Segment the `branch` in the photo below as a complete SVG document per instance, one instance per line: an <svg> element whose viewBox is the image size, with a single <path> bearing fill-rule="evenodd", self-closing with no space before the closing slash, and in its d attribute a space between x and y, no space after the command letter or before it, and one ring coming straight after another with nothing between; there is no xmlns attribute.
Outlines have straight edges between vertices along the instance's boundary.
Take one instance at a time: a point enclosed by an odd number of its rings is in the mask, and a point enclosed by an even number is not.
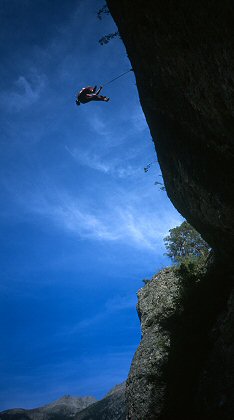
<svg viewBox="0 0 234 420"><path fill-rule="evenodd" d="M109 15L110 13L110 12L107 5L106 4L97 12L97 16L99 20L102 20L104 14Z"/></svg>
<svg viewBox="0 0 234 420"><path fill-rule="evenodd" d="M115 31L117 32L111 33L109 34L104 36L98 41L101 45L108 44L109 41L117 36L121 37L119 35L119 31Z"/></svg>

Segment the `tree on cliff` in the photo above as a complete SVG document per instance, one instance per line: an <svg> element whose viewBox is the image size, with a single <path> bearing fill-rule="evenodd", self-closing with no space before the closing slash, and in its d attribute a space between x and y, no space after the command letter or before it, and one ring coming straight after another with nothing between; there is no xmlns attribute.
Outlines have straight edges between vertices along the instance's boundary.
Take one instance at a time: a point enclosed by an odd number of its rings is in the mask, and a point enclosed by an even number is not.
<svg viewBox="0 0 234 420"><path fill-rule="evenodd" d="M181 225L175 228L169 230L169 235L164 238L164 240L167 251L166 255L167 255L175 262L181 262L184 258L191 257L207 257L209 252L209 248L208 244L204 241L199 233L185 220Z"/></svg>

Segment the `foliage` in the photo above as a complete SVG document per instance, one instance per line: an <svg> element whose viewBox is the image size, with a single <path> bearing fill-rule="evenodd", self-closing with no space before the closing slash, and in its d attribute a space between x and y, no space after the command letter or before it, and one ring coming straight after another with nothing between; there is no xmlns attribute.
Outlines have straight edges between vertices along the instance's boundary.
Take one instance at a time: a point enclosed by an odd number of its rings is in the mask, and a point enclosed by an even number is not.
<svg viewBox="0 0 234 420"><path fill-rule="evenodd" d="M160 190L165 191L166 191L165 185L162 182L156 181L155 180L154 185L155 185L159 186ZM153 164L158 163L157 159L156 161L154 161L148 164L144 167L144 172L147 173ZM161 176L162 178L162 175L158 175Z"/></svg>
<svg viewBox="0 0 234 420"><path fill-rule="evenodd" d="M194 282L198 282L204 275L206 272L207 263L208 255L203 255L198 257L198 256L191 255L184 258L183 259L180 263L178 267L176 267L176 273L180 275L185 281L189 279L189 280L193 280Z"/></svg>
<svg viewBox="0 0 234 420"><path fill-rule="evenodd" d="M101 20L103 16L103 14L109 15L110 13L110 12L108 8L107 4L104 4L102 8L98 10L100 11L97 12L98 19Z"/></svg>
<svg viewBox="0 0 234 420"><path fill-rule="evenodd" d="M209 252L209 248L208 244L204 241L199 233L185 220L181 225L175 228L169 230L169 235L164 238L164 240L167 251L166 255L167 255L175 262L179 262L184 261L187 257L192 264L193 262L193 258L202 257L206 258Z"/></svg>
<svg viewBox="0 0 234 420"><path fill-rule="evenodd" d="M153 164L158 163L158 161L156 160L152 162L151 162L144 167L144 172L147 173Z"/></svg>
<svg viewBox="0 0 234 420"><path fill-rule="evenodd" d="M102 45L108 44L112 39L118 36L120 38L119 30L115 32L111 33L103 36L98 42ZM105 15L109 15L110 13L110 12L107 5L106 4L97 12L97 16L99 20L102 20L104 14Z"/></svg>
<svg viewBox="0 0 234 420"><path fill-rule="evenodd" d="M151 280L149 279L143 279L142 281L145 285L149 283Z"/></svg>
<svg viewBox="0 0 234 420"><path fill-rule="evenodd" d="M111 33L109 34L104 36L98 41L101 45L108 44L110 40L116 37L117 36L119 36L119 32L117 31L113 33Z"/></svg>
<svg viewBox="0 0 234 420"><path fill-rule="evenodd" d="M166 191L165 185L163 183L159 182L156 181L154 184L155 185L159 185L160 186L160 190L165 191Z"/></svg>

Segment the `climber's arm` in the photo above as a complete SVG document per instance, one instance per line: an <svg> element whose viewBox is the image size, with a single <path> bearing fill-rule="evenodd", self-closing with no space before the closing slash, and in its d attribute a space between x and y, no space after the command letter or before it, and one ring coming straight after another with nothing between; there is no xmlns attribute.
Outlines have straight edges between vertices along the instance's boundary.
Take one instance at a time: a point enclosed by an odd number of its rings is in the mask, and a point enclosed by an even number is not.
<svg viewBox="0 0 234 420"><path fill-rule="evenodd" d="M103 87L104 86L100 86L100 87L96 93L94 94L98 95L102 89Z"/></svg>

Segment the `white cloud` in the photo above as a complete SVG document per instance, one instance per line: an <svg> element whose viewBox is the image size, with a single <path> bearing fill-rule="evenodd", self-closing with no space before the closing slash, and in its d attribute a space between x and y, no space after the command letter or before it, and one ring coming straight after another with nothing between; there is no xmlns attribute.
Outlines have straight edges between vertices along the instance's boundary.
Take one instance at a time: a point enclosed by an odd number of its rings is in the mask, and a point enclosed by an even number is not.
<svg viewBox="0 0 234 420"><path fill-rule="evenodd" d="M110 113L105 113L105 107L91 109L86 107L83 116L87 121L87 125L96 135L96 142L101 138L101 147L107 149L112 149L122 144L128 142L130 137L133 136L143 135L144 131L149 137L149 129L145 119L144 113L138 103L136 105L135 98L127 105L123 104L118 110L118 119Z"/></svg>
<svg viewBox="0 0 234 420"><path fill-rule="evenodd" d="M94 130L93 131L99 135L104 136L109 136L111 135L111 131L109 128L107 123L99 116L95 113L96 114L92 114L91 118L89 120L90 127Z"/></svg>
<svg viewBox="0 0 234 420"><path fill-rule="evenodd" d="M137 132L141 132L147 129L148 130L149 130L146 122L144 114L140 106L138 105L131 110L131 114L130 117L128 113L125 114L125 119L127 114L128 118L128 122L130 122L133 127L133 129L137 131Z"/></svg>
<svg viewBox="0 0 234 420"><path fill-rule="evenodd" d="M19 76L17 80L15 81L14 86L11 90L7 90L2 92L0 96L0 104L6 108L11 111L19 111L25 108L34 104L39 98L41 93L45 86L45 75L40 75L34 71L28 76Z"/></svg>
<svg viewBox="0 0 234 420"><path fill-rule="evenodd" d="M90 152L86 151L82 151L76 148L71 150L67 145L65 148L74 159L76 161L83 166L85 166L103 173L109 175L119 178L126 178L130 176L135 176L138 174L142 173L142 168L126 163L124 167L120 159L113 159L104 158L95 153Z"/></svg>
<svg viewBox="0 0 234 420"><path fill-rule="evenodd" d="M116 190L114 196L110 193L105 196L101 205L98 206L95 201L95 197L86 199L74 197L56 189L43 185L43 189L37 192L33 191L27 197L23 196L22 198L17 197L27 214L37 215L46 219L53 225L60 229L84 239L124 243L126 245L148 250L157 253L162 247L162 238L167 235L168 230L181 222L181 217L170 205L163 208L152 207L152 203L146 201L151 198L140 192Z"/></svg>

